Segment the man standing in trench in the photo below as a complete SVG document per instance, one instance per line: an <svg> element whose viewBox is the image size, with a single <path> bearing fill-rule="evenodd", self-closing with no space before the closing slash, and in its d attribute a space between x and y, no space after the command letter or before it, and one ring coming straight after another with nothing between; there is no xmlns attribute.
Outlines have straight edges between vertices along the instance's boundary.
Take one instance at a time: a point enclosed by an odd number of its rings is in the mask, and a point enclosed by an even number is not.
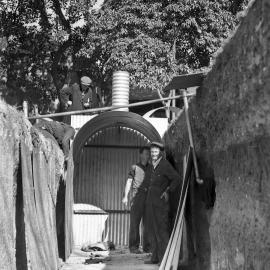
<svg viewBox="0 0 270 270"><path fill-rule="evenodd" d="M145 211L146 205L145 205L148 188L148 184L144 181L145 177L145 170L148 168L150 155L149 147L142 147L140 150L140 162L135 165L133 165L129 173L125 188L124 197L122 201L126 207L128 203L128 195L131 189L131 199L130 220L129 243L129 248L131 253L142 253L139 249L140 239L139 228L142 220L144 225L143 236L143 251L149 252L149 243L147 234L146 230L145 217Z"/></svg>
<svg viewBox="0 0 270 270"><path fill-rule="evenodd" d="M163 257L169 240L169 193L173 192L180 184L180 177L176 171L172 166L162 155L164 148L163 144L156 142L152 142L150 149L151 157L152 161L146 173L146 182L149 182L149 186L146 203L147 223L152 254L151 260L144 263L149 264L156 264L161 263Z"/></svg>

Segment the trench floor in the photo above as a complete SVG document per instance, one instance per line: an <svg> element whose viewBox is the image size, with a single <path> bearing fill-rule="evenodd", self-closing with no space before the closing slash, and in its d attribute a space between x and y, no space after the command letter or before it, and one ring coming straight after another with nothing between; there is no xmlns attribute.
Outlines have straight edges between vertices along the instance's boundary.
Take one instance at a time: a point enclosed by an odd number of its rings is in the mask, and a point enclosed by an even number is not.
<svg viewBox="0 0 270 270"><path fill-rule="evenodd" d="M159 267L156 265L148 265L144 264L144 261L150 259L150 256L147 254L132 254L126 249L111 251L109 260L103 263L89 264L85 264L86 259L89 257L87 252L83 252L79 250L74 250L74 252L60 270L120 270L158 270Z"/></svg>

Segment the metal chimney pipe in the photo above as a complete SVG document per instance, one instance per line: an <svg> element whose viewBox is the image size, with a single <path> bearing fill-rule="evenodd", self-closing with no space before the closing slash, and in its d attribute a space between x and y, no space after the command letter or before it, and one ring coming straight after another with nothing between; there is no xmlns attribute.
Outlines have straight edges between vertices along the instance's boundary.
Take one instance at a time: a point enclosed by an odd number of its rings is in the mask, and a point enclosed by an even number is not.
<svg viewBox="0 0 270 270"><path fill-rule="evenodd" d="M128 105L129 103L129 73L126 71L116 71L113 73L112 92L112 106L117 106ZM128 108L121 108L116 110L123 111L128 111Z"/></svg>

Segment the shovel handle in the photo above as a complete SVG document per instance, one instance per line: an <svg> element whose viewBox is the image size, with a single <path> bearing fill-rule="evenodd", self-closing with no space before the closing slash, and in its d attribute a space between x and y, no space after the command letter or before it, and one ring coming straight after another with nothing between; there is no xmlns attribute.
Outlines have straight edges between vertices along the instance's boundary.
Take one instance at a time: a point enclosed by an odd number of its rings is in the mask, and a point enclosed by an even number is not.
<svg viewBox="0 0 270 270"><path fill-rule="evenodd" d="M186 89L182 90L183 94L184 108L186 121L188 132L189 138L189 142L192 149L192 153L194 166L196 181L199 184L203 184L203 180L200 178L199 173L197 161L196 155L194 147L192 132L190 122L188 110L188 103Z"/></svg>

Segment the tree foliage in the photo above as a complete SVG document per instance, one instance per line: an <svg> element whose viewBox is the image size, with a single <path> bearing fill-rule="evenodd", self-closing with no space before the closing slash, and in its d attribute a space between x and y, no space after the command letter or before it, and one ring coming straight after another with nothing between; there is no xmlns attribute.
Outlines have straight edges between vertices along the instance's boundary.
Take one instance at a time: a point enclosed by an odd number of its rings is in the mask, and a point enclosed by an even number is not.
<svg viewBox="0 0 270 270"><path fill-rule="evenodd" d="M154 89L163 87L173 75L188 72L209 66L213 55L223 41L238 22L236 14L246 5L247 0L184 0L180 1L172 0L120 0L116 1L110 0L104 1L102 8L95 10L92 6L98 1L90 0L0 0L0 44L1 58L0 77L5 80L8 88L8 95L13 96L17 103L21 103L18 97L25 98L34 103L44 104L57 96L70 70L74 69L84 74L88 74L102 86L109 84L113 70L126 70L130 72L132 88Z"/></svg>
<svg viewBox="0 0 270 270"><path fill-rule="evenodd" d="M107 1L100 13L90 18L88 36L78 55L88 58L92 62L100 63L96 68L106 81L114 70L124 69L129 71L131 75L133 88L137 87L154 89L163 87L173 75L188 72L209 66L213 55L220 46L223 39L227 37L238 21L236 13L241 10L248 1L219 0L215 1L203 0L184 0L180 1L172 0L138 0L134 1L129 0Z"/></svg>
<svg viewBox="0 0 270 270"><path fill-rule="evenodd" d="M72 56L81 45L85 29L83 24L76 25L80 20L84 20L87 16L90 4L86 0L83 6L79 0L66 1L54 0L7 0L0 2L0 39L6 41L6 46L2 48L2 59L1 64L5 74L2 73L2 79L6 80L8 89L7 93L9 97L14 97L14 103L21 103L22 99L27 99L31 102L46 106L48 102L59 94L59 90L63 84L68 70L72 64Z"/></svg>

